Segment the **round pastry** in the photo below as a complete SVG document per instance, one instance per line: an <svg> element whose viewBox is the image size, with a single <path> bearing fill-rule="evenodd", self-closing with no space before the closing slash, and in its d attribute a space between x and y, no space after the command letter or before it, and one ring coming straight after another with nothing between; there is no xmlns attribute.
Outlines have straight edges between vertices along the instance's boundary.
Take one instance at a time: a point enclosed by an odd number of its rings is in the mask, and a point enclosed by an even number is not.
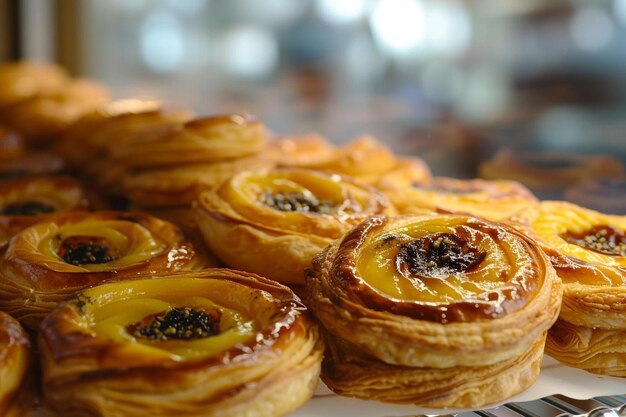
<svg viewBox="0 0 626 417"><path fill-rule="evenodd" d="M69 126L77 120L84 114L92 111L108 98L106 90L98 84L87 80L75 80L60 87L56 90L37 95L12 106L6 115L7 122L22 134L31 145L49 145L51 141L59 139Z"/></svg>
<svg viewBox="0 0 626 417"><path fill-rule="evenodd" d="M34 96L54 90L58 88L67 82L69 78L66 72L60 67L55 65L49 64L29 62L14 62L0 65L0 112L4 112L9 107Z"/></svg>
<svg viewBox="0 0 626 417"><path fill-rule="evenodd" d="M626 215L626 179L614 180L588 180L573 186L566 189L564 195L565 199L573 203L605 213L609 214Z"/></svg>
<svg viewBox="0 0 626 417"><path fill-rule="evenodd" d="M523 390L532 384L538 375L546 333L557 317L561 301L561 285L548 259L531 239L509 226L462 215L426 215L389 218L379 216L368 219L328 247L315 258L307 277L307 299L312 310L329 334L330 353L324 363L323 379L330 388L343 395L394 402L407 402L432 407L475 407L502 400Z"/></svg>
<svg viewBox="0 0 626 417"><path fill-rule="evenodd" d="M86 211L89 207L89 202L81 185L75 180L69 177L59 176L37 177L4 181L0 181L0 247L4 246L12 236L29 226L56 213L74 211Z"/></svg>
<svg viewBox="0 0 626 417"><path fill-rule="evenodd" d="M609 155L588 155L569 153L552 153L516 152L506 149L500 151L489 161L483 163L480 168L481 177L487 179L505 179L518 181L529 187L534 191L548 193L560 193L564 188L588 179L616 179L624 177L625 171L623 163L616 157Z"/></svg>
<svg viewBox="0 0 626 417"><path fill-rule="evenodd" d="M246 170L255 170L273 167L273 163L265 158L251 157L245 157L198 165L194 164L179 167L151 170L134 173L127 173L122 185L123 192L137 207L172 207L189 206L204 189L216 187L237 173Z"/></svg>
<svg viewBox="0 0 626 417"><path fill-rule="evenodd" d="M585 369L591 372L617 376L626 376L626 325L626 217L607 215L564 202L542 202L538 211L531 216L530 228L550 257L555 268L564 285L563 304L558 322L549 333L546 348L547 353L569 366Z"/></svg>
<svg viewBox="0 0 626 417"><path fill-rule="evenodd" d="M72 126L68 130L58 145L59 152L67 158L73 165L89 171L94 158L100 158L109 153L109 149L114 149L122 143L135 137L148 135L159 136L172 132L191 117L190 113L186 111L166 111L162 102L154 100L124 99L106 103L98 107L94 112L84 115Z"/></svg>
<svg viewBox="0 0 626 417"><path fill-rule="evenodd" d="M0 180L42 175L57 174L63 172L66 168L65 162L62 158L55 154L47 152L29 152L29 153L6 159L0 158Z"/></svg>
<svg viewBox="0 0 626 417"><path fill-rule="evenodd" d="M311 398L318 381L322 351L317 329L305 313L306 309L289 289L275 282L243 272L220 269L210 269L199 272L164 274L153 279L105 284L79 293L53 311L42 323L39 335L39 344L42 354L44 401L47 406L65 417L153 416L234 417L242 416L277 417L287 414Z"/></svg>
<svg viewBox="0 0 626 417"><path fill-rule="evenodd" d="M4 417L27 417L31 416L32 394L28 375L31 362L31 345L27 335L18 322L5 313L0 312L0 382L0 415Z"/></svg>
<svg viewBox="0 0 626 417"><path fill-rule="evenodd" d="M520 184L512 181L465 180L441 177L437 177L423 183L416 183L409 187L382 187L382 190L401 214L420 214L427 210L445 213L464 213L483 217L494 221L506 219L523 212L537 204L537 200L530 191Z"/></svg>
<svg viewBox="0 0 626 417"><path fill-rule="evenodd" d="M388 184L401 185L407 185L417 182L421 182L430 178L430 172L426 164L418 158L396 158L392 152L384 145L372 138L366 137L359 138L342 147L334 147L325 143L321 137L307 137L301 142L297 139L287 139L274 145L274 150L268 154L277 161L278 167L302 168L341 173L354 177L374 185L382 181Z"/></svg>
<svg viewBox="0 0 626 417"><path fill-rule="evenodd" d="M251 116L235 114L231 115L207 117L193 120L181 125L174 131L164 135L156 135L152 137L141 136L124 142L110 149L112 158L127 167L133 169L159 168L163 167L207 163L245 157L259 153L264 147L266 143L266 131L264 125Z"/></svg>
<svg viewBox="0 0 626 417"><path fill-rule="evenodd" d="M108 212L74 213L57 216L29 227L16 235L5 249L0 262L0 310L6 311L28 328L35 329L44 316L54 308L58 302L74 292L106 281L129 279L160 272L181 270L198 269L205 266L206 262L178 228L169 223L142 213Z"/></svg>
<svg viewBox="0 0 626 417"><path fill-rule="evenodd" d="M369 216L390 211L386 199L371 187L352 179L338 175L306 170L270 170L266 171L245 171L234 176L219 187L203 192L195 203L198 225L209 248L229 267L257 273L281 282L293 284L303 283L305 270L314 256L332 241Z"/></svg>

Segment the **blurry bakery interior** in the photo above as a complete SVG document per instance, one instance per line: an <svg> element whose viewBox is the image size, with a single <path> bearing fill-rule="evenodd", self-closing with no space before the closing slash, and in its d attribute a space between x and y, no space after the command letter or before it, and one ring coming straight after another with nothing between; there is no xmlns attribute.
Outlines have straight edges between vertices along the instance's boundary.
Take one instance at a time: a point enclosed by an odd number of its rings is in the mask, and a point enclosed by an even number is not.
<svg viewBox="0 0 626 417"><path fill-rule="evenodd" d="M361 135L372 135L398 153L423 157L435 175L460 178L513 179L526 184L541 198L566 199L604 212L626 214L626 71L626 0L555 1L451 0L229 0L160 0L70 1L6 0L0 2L0 61L19 59L58 62L74 76L86 76L107 85L113 98L154 97L201 115L244 111L256 115L277 135L320 134L339 144Z"/></svg>

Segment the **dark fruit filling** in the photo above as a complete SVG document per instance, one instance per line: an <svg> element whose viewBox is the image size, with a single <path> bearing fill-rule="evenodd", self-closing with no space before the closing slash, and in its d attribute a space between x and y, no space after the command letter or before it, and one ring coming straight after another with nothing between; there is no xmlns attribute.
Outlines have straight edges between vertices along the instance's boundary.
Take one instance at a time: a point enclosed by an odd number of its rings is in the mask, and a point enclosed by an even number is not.
<svg viewBox="0 0 626 417"><path fill-rule="evenodd" d="M560 236L568 242L599 253L615 256L626 256L626 234L622 231L607 225L599 225L581 233L566 232Z"/></svg>
<svg viewBox="0 0 626 417"><path fill-rule="evenodd" d="M260 200L263 204L276 210L290 212L330 213L333 209L333 205L331 202L324 200L318 200L314 195L306 195L302 193L277 193L267 192L262 195Z"/></svg>
<svg viewBox="0 0 626 417"><path fill-rule="evenodd" d="M142 322L130 326L126 329L130 334L137 338L163 341L173 339L181 339L185 340L206 338L220 333L219 325L221 316L220 310L215 310L208 313L204 311L194 309L187 307L182 308L174 308L166 312L148 318Z"/></svg>
<svg viewBox="0 0 626 417"><path fill-rule="evenodd" d="M58 250L58 254L66 263L78 266L89 264L100 264L110 262L114 260L118 257L111 248L109 242L104 238L85 236L71 236L62 241Z"/></svg>
<svg viewBox="0 0 626 417"><path fill-rule="evenodd" d="M51 213L55 211L55 207L45 203L39 202L32 201L28 202L24 202L8 204L0 209L0 213L5 215L26 216L32 216L44 214Z"/></svg>

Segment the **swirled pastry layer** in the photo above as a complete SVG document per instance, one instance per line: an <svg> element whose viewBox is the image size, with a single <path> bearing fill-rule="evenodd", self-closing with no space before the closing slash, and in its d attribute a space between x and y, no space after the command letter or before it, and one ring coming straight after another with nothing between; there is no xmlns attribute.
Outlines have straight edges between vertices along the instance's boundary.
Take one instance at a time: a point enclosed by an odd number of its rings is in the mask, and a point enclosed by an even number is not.
<svg viewBox="0 0 626 417"><path fill-rule="evenodd" d="M411 216L394 218L374 217L362 223L315 258L312 270L307 278L307 290L312 310L330 332L353 343L386 363L420 367L484 366L512 358L528 350L556 319L561 302L561 287L552 267L545 256L530 239L510 227L460 215L441 216Z"/></svg>
<svg viewBox="0 0 626 417"><path fill-rule="evenodd" d="M352 179L338 175L306 170L270 170L266 171L245 171L234 176L220 187L202 192L195 205L198 224L208 246L227 265L234 268L254 272L286 283L302 283L304 269L308 267L313 256L352 227L369 216L386 212L389 208L385 198L371 187Z"/></svg>
<svg viewBox="0 0 626 417"><path fill-rule="evenodd" d="M615 353L626 348L624 344L616 342L626 330L626 217L607 215L564 202L542 202L538 211L529 215L531 230L549 255L556 270L564 285L564 297L560 317L561 324L548 334L547 352L567 364L600 373L623 376L624 372L607 351L606 340L616 343L609 348ZM594 358L576 361L572 358L576 357Z"/></svg>
<svg viewBox="0 0 626 417"><path fill-rule="evenodd" d="M31 344L27 335L18 322L5 313L0 312L0 414L4 417L27 417L31 416L32 400L32 388L29 382L29 374L31 363Z"/></svg>
<svg viewBox="0 0 626 417"><path fill-rule="evenodd" d="M537 200L532 193L519 183L508 181L462 180L451 178L438 177L422 183L416 183L408 187L386 187L382 190L401 214L419 214L427 210L448 213L454 212L474 215L497 221L507 219L527 210L537 204Z"/></svg>
<svg viewBox="0 0 626 417"><path fill-rule="evenodd" d="M45 315L55 307L57 303L75 291L100 283L113 280L131 279L160 272L194 269L204 266L205 261L177 227L169 223L141 213L107 212L92 213L76 213L56 216L31 226L16 235L6 247L0 260L0 308L18 319L28 328L36 328Z"/></svg>
<svg viewBox="0 0 626 417"><path fill-rule="evenodd" d="M75 180L69 177L59 176L51 176L0 181L0 247L6 244L10 238L25 228L56 213L75 211L83 211L89 209L89 202L81 185Z"/></svg>
<svg viewBox="0 0 626 417"><path fill-rule="evenodd" d="M321 359L321 345L316 327L305 314L305 308L290 290L272 281L242 272L227 270L209 269L204 271L161 275L149 280L113 283L85 290L57 308L42 324L40 332L45 404L66 417L150 416L231 417L246 415L264 417L283 416L311 398L317 382Z"/></svg>

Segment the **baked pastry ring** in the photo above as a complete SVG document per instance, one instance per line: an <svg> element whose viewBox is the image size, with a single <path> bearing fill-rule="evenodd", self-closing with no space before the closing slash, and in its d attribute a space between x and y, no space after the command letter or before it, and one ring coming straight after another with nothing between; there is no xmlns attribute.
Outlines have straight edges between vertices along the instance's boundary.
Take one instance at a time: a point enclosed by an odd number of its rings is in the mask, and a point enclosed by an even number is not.
<svg viewBox="0 0 626 417"><path fill-rule="evenodd" d="M29 227L16 235L5 249L0 262L0 309L7 312L31 329L36 329L43 317L53 309L57 303L76 291L104 282L135 278L161 272L204 268L206 262L178 228L169 223L145 214L130 212L98 212L94 213L73 213L57 216Z"/></svg>
<svg viewBox="0 0 626 417"><path fill-rule="evenodd" d="M340 173L354 177L377 186L381 181L385 183L400 186L424 181L430 178L430 170L424 162L417 158L398 158L383 144L370 137L360 137L341 147L335 147L329 144L319 137L310 136L303 139L286 139L273 145L274 150L268 154L275 159L279 167L301 168Z"/></svg>
<svg viewBox="0 0 626 417"><path fill-rule="evenodd" d="M537 200L530 191L520 184L512 181L465 180L441 177L437 177L423 183L416 183L409 187L383 187L382 191L402 214L420 214L427 210L445 213L465 213L482 217L495 221L507 219L525 211L537 204Z"/></svg>
<svg viewBox="0 0 626 417"><path fill-rule="evenodd" d="M40 330L39 344L42 354L44 397L45 404L65 417L151 416L226 417L246 416L275 417L287 414L311 398L318 381L322 350L317 328L305 313L306 309L289 289L277 283L248 273L223 269L209 269L204 271L161 275L154 278L107 284L83 291L62 304L45 319Z"/></svg>
<svg viewBox="0 0 626 417"><path fill-rule="evenodd" d="M502 400L527 388L537 378L546 332L557 318L561 300L561 285L548 259L532 240L509 226L462 215L426 215L391 218L372 217L332 244L316 257L307 276L307 299L310 307L329 334L331 351L324 363L323 378L329 387L344 395L433 406L473 407ZM516 370L505 377L498 375L511 367ZM496 387L495 390L480 391L484 387ZM372 362L381 373L372 372Z"/></svg>
<svg viewBox="0 0 626 417"><path fill-rule="evenodd" d="M229 267L257 273L284 283L297 284L304 282L304 272L314 256L332 241L369 216L391 211L385 198L371 187L348 177L314 171L286 170L246 171L234 176L219 187L202 192L195 204L198 225L209 248Z"/></svg>
<svg viewBox="0 0 626 417"><path fill-rule="evenodd" d="M84 114L92 111L108 99L108 92L100 85L89 80L77 79L63 85L56 90L37 95L12 106L6 115L8 123L22 134L29 143L35 145L49 145L51 141L57 141L68 127Z"/></svg>
<svg viewBox="0 0 626 417"><path fill-rule="evenodd" d="M74 211L86 211L90 205L82 186L75 180L69 177L61 176L51 176L49 177L38 177L0 181L0 247L4 246L10 238L25 228L56 213Z"/></svg>
<svg viewBox="0 0 626 417"><path fill-rule="evenodd" d="M245 115L233 114L229 115L208 117L192 120L179 126L176 130L168 134L151 137L141 136L132 140L128 140L110 149L112 158L130 169L150 169L177 166L191 164L200 164L245 157L257 154L266 146L266 131L264 125L253 117Z"/></svg>
<svg viewBox="0 0 626 417"><path fill-rule="evenodd" d="M54 90L60 87L69 80L68 74L60 67L55 65L49 64L29 62L14 62L0 65L0 111L4 112L9 107L34 96Z"/></svg>
<svg viewBox="0 0 626 417"><path fill-rule="evenodd" d="M482 178L494 180L503 179L518 181L535 191L554 192L560 193L564 188L588 179L611 179L622 178L626 172L623 163L616 157L609 155L597 155L593 156L573 153L550 153L516 152L506 149L498 152L492 160L483 163L480 168L480 174Z"/></svg>
<svg viewBox="0 0 626 417"><path fill-rule="evenodd" d="M32 391L29 381L29 374L31 362L31 344L26 333L17 321L5 313L0 312L0 382L0 414L4 417L27 417L31 416L32 400Z"/></svg>
<svg viewBox="0 0 626 417"><path fill-rule="evenodd" d="M546 346L547 353L569 366L585 369L591 372L626 377L626 344L622 341L626 340L626 217L606 215L565 202L543 202L530 223L530 227L550 257L555 268L564 285L563 304L558 322L550 332Z"/></svg>

